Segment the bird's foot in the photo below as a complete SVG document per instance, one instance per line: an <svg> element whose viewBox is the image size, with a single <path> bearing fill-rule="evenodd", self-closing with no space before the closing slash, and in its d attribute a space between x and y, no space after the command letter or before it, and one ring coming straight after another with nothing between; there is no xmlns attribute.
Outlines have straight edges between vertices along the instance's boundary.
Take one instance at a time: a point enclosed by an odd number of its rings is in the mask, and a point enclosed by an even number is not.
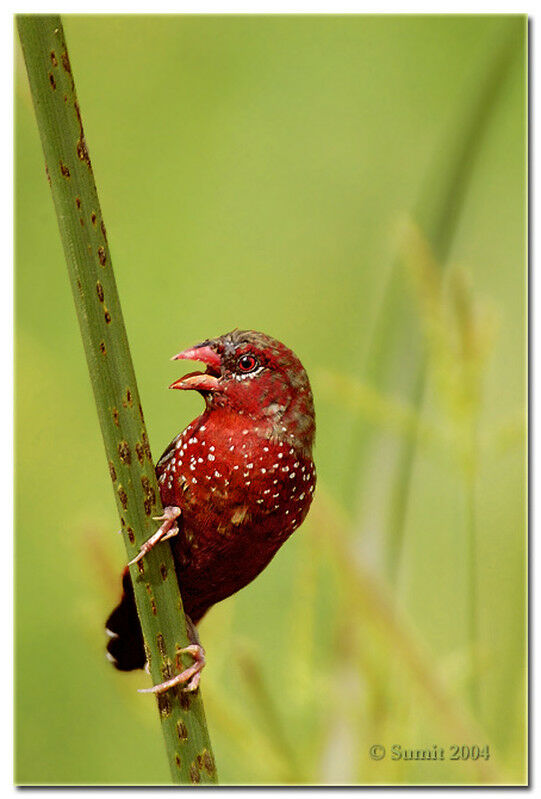
<svg viewBox="0 0 541 799"><path fill-rule="evenodd" d="M190 692L197 690L200 680L201 672L206 663L205 654L204 650L200 644L193 644L177 651L178 655L185 653L189 654L194 658L194 663L189 667L168 680L164 682L146 689L139 689L139 693L150 693L161 694L178 685L183 685L184 690Z"/></svg>
<svg viewBox="0 0 541 799"><path fill-rule="evenodd" d="M178 534L178 526L176 521L181 514L180 508L175 506L166 506L163 515L159 517L153 517L155 520L163 522L159 529L145 542L141 545L138 555L127 564L130 566L136 563L152 550L155 545L161 541L164 541Z"/></svg>

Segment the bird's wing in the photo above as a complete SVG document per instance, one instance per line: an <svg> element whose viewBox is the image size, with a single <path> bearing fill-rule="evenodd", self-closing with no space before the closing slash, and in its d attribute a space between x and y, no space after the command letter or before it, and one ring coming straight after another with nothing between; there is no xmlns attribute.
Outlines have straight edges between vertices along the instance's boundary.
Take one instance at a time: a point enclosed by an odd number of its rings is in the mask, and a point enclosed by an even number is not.
<svg viewBox="0 0 541 799"><path fill-rule="evenodd" d="M156 475L158 479L160 477L165 467L169 461L174 455L176 445L182 434L182 433L174 438L168 446L158 461L156 465Z"/></svg>

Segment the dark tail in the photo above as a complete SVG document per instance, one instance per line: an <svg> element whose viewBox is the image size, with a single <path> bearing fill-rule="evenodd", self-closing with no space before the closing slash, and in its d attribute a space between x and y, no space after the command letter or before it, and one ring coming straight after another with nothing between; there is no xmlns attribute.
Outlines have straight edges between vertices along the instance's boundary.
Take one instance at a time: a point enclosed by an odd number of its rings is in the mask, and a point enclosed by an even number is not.
<svg viewBox="0 0 541 799"><path fill-rule="evenodd" d="M123 571L122 582L124 592L120 602L108 618L105 626L110 638L107 644L108 657L117 669L124 671L144 668L146 660L141 629L136 607L131 579L128 567Z"/></svg>

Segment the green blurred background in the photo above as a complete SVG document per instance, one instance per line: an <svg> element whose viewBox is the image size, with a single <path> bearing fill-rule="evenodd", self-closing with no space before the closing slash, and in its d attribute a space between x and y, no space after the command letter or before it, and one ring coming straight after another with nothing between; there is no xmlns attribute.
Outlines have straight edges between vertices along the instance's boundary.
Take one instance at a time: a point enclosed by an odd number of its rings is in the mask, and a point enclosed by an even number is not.
<svg viewBox="0 0 541 799"><path fill-rule="evenodd" d="M67 16L65 30L154 456L202 409L200 397L166 391L179 369L167 359L181 348L236 327L261 329L283 340L299 354L311 376L316 400L318 489L310 517L255 583L211 611L199 629L209 657L202 688L220 778L223 783L522 783L526 778L526 419L526 17L316 16ZM135 692L149 677L116 673L104 657L104 620L117 598L125 556L44 165L19 43L15 43L16 449L16 781L20 783L167 783L168 770L154 701ZM489 761L393 762L388 752L393 744L414 748L461 744L490 746ZM375 743L389 750L380 762L368 756Z"/></svg>

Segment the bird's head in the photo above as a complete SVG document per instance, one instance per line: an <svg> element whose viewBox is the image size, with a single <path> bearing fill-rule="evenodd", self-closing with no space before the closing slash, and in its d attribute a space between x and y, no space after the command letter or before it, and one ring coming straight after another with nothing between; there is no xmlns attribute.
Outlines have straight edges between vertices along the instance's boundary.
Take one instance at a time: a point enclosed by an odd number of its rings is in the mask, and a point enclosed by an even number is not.
<svg viewBox="0 0 541 799"><path fill-rule="evenodd" d="M173 360L192 360L201 362L207 366L205 372L191 372L173 383L169 388L199 391L203 396L209 410L222 408L246 417L256 424L271 430L272 434L285 439L294 436L297 444L307 451L311 450L315 429L314 407L310 383L305 370L297 356L282 343L261 332L235 330L222 336L207 340L174 356Z"/></svg>

